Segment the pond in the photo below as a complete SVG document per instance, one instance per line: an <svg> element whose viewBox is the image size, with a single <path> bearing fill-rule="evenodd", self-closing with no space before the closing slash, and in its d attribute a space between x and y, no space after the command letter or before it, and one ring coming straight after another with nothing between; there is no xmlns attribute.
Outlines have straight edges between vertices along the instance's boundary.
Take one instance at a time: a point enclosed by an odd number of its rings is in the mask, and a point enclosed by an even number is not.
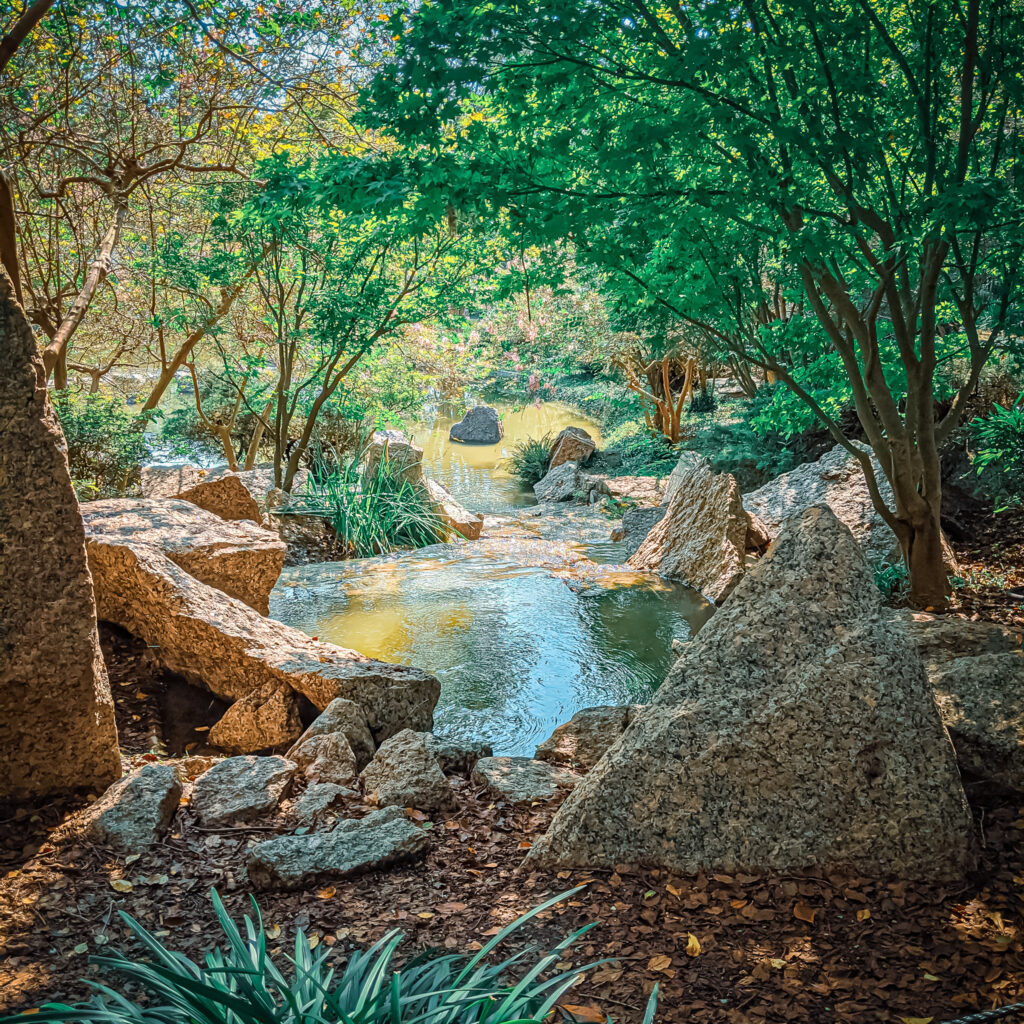
<svg viewBox="0 0 1024 1024"><path fill-rule="evenodd" d="M459 416L442 414L416 434L428 474L443 482L466 507L485 514L485 532L479 541L437 545L411 553L286 569L272 595L270 614L315 636L379 659L415 665L436 674L443 687L434 725L438 734L490 742L498 754L531 755L540 741L583 706L647 702L672 663L672 640L691 638L713 609L692 589L620 565L622 550L608 539L613 522L596 508L540 505L501 468L502 455L517 440L579 425L599 437L596 426L561 406L548 404L503 412L504 440L495 446L461 446L447 441L448 428Z"/></svg>

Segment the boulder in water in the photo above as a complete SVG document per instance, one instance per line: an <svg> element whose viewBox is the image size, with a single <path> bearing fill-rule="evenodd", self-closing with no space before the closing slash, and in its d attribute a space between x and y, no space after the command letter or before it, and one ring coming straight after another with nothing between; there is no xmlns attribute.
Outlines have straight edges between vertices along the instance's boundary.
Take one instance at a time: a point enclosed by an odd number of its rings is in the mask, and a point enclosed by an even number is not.
<svg viewBox="0 0 1024 1024"><path fill-rule="evenodd" d="M563 463L552 469L540 480L534 484L533 489L538 500L545 502L560 502L572 500L581 489L581 475L577 463L569 461Z"/></svg>
<svg viewBox="0 0 1024 1024"><path fill-rule="evenodd" d="M483 518L467 510L454 499L448 489L435 480L426 478L424 485L435 510L448 529L468 540L475 540L479 538L483 527Z"/></svg>
<svg viewBox="0 0 1024 1024"><path fill-rule="evenodd" d="M922 880L958 879L972 865L972 824L952 749L917 651L897 618L885 608L853 534L826 508L816 506L785 526L771 548L685 650L649 706L569 796L528 858L535 866L610 867L624 862L680 872L838 870L873 876L897 875Z"/></svg>
<svg viewBox="0 0 1024 1024"><path fill-rule="evenodd" d="M549 471L568 461L576 462L580 466L584 466L596 450L596 444L590 434L582 428L570 426L562 430L555 439L549 451Z"/></svg>
<svg viewBox="0 0 1024 1024"><path fill-rule="evenodd" d="M449 438L453 441L476 444L496 444L503 438L503 429L497 410L487 406L478 406L467 411L464 418L450 428Z"/></svg>
<svg viewBox="0 0 1024 1024"><path fill-rule="evenodd" d="M747 518L737 483L730 474L715 474L702 458L692 457L673 471L674 480L667 512L652 528L628 561L631 567L683 581L717 604L727 596L743 576L746 564Z"/></svg>

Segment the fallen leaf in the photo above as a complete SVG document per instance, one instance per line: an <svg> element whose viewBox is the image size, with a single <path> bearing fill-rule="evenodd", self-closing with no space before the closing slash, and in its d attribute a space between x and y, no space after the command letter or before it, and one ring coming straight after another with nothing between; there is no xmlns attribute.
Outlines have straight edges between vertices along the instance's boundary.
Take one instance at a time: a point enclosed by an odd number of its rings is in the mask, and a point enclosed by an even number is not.
<svg viewBox="0 0 1024 1024"><path fill-rule="evenodd" d="M122 893L127 893L132 891L133 889L132 883L124 879L116 879L111 881L110 886L116 891Z"/></svg>
<svg viewBox="0 0 1024 1024"><path fill-rule="evenodd" d="M786 965L786 961L782 959L778 958L774 958L769 961L772 967L778 970L783 969Z"/></svg>
<svg viewBox="0 0 1024 1024"><path fill-rule="evenodd" d="M904 1024L931 1024L935 1017L900 1017L899 1020Z"/></svg>
<svg viewBox="0 0 1024 1024"><path fill-rule="evenodd" d="M606 1016L598 1007L591 1005L582 1005L566 1003L558 1004L562 1010L573 1018L576 1022L585 1022L585 1024L605 1024L606 1020Z"/></svg>
<svg viewBox="0 0 1024 1024"><path fill-rule="evenodd" d="M686 950L687 955L691 957L697 957L702 951L702 947L697 937L693 933L688 933L688 936Z"/></svg>
<svg viewBox="0 0 1024 1024"><path fill-rule="evenodd" d="M666 891L672 895L678 897L682 896L682 890L672 885L666 885Z"/></svg>
<svg viewBox="0 0 1024 1024"><path fill-rule="evenodd" d="M866 921L870 918L871 914L869 908L865 908L860 910L856 912L856 919L860 922Z"/></svg>
<svg viewBox="0 0 1024 1024"><path fill-rule="evenodd" d="M650 959L647 966L648 970L662 972L671 968L672 962L671 957L664 955L656 955Z"/></svg>
<svg viewBox="0 0 1024 1024"><path fill-rule="evenodd" d="M266 931L267 938L273 940L278 938L281 934L281 925L275 924L269 927Z"/></svg>
<svg viewBox="0 0 1024 1024"><path fill-rule="evenodd" d="M336 894L336 887L330 886L319 890L316 894L317 898L323 900L327 900L333 898Z"/></svg>
<svg viewBox="0 0 1024 1024"><path fill-rule="evenodd" d="M807 904L803 902L797 902L794 907L793 913L796 918L809 924L813 924L816 916L817 910L811 907Z"/></svg>

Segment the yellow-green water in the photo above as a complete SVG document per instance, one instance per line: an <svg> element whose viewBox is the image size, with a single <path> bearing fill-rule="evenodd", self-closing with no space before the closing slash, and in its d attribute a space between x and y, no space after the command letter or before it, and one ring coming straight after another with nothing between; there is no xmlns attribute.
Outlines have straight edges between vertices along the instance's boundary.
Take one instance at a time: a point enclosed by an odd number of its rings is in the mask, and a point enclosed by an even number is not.
<svg viewBox="0 0 1024 1024"><path fill-rule="evenodd" d="M286 569L271 597L271 615L326 640L379 659L414 665L434 673L443 684L434 727L440 734L490 741L498 754L531 754L554 728L584 706L646 702L672 665L672 639L689 639L711 614L706 600L688 588L614 564L622 560L622 548L608 541L613 522L596 509L573 505L525 507L536 503L502 467L509 449L518 439L556 433L567 425L583 426L601 443L597 425L559 405L551 403L519 409L501 408L505 439L494 446L471 446L448 442L448 429L462 415L442 413L413 427L414 441L423 448L426 473L444 483L468 509L485 514L485 532L479 541L439 545L399 555Z"/></svg>

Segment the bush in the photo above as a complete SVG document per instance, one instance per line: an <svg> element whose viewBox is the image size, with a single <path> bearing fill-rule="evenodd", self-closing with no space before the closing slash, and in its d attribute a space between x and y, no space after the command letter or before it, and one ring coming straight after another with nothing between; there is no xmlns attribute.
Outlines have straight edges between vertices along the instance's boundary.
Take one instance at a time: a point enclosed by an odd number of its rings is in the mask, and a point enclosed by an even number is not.
<svg viewBox="0 0 1024 1024"><path fill-rule="evenodd" d="M909 587L909 575L906 565L901 559L893 563L886 561L877 562L873 567L875 583L887 602L892 603L905 597Z"/></svg>
<svg viewBox="0 0 1024 1024"><path fill-rule="evenodd" d="M527 487L531 487L546 475L550 461L550 450L553 443L553 436L549 433L538 439L529 438L513 445L506 461L508 471Z"/></svg>
<svg viewBox="0 0 1024 1024"><path fill-rule="evenodd" d="M79 500L124 496L139 482L142 461L147 452L145 438L139 420L125 405L122 399L98 393L83 395L66 389L53 392L52 401L67 443L70 474Z"/></svg>
<svg viewBox="0 0 1024 1024"><path fill-rule="evenodd" d="M606 451L613 452L619 456L621 468L620 472L627 475L662 476L670 473L679 460L679 447L674 445L661 434L652 432L644 424L634 420L626 422L607 435L604 440Z"/></svg>
<svg viewBox="0 0 1024 1024"><path fill-rule="evenodd" d="M147 959L136 959L120 952L93 958L95 965L119 973L132 983L130 994L104 985L90 1002L77 1005L47 1004L33 1016L36 1021L113 1024L413 1024L540 1024L590 965L549 974L573 943L590 929L580 929L540 957L532 947L498 962L488 962L494 948L531 918L571 894L566 892L517 919L472 956L422 954L397 969L393 961L403 933L392 931L368 950L351 952L342 965L329 947L312 950L304 932L297 931L293 957L281 956L288 966L279 966L268 949L268 938L254 900L255 919L245 916L243 935L214 891L213 900L218 920L227 940L226 948L209 950L202 966L168 948L129 915L119 915L146 951ZM653 1021L656 989L645 1013L644 1024ZM1 1024L9 1024L24 1017L8 1017Z"/></svg>
<svg viewBox="0 0 1024 1024"><path fill-rule="evenodd" d="M364 557L386 553L400 547L422 547L449 539L450 531L424 490L395 471L386 458L381 458L371 475L361 471L361 451L349 458L336 453L320 462L309 474L305 491L293 497L285 510L324 518L329 522L346 554L352 557Z"/></svg>
<svg viewBox="0 0 1024 1024"><path fill-rule="evenodd" d="M971 458L985 488L1003 508L1024 505L1024 391L1009 408L995 404L987 418L974 418L968 425L968 437L972 449Z"/></svg>

